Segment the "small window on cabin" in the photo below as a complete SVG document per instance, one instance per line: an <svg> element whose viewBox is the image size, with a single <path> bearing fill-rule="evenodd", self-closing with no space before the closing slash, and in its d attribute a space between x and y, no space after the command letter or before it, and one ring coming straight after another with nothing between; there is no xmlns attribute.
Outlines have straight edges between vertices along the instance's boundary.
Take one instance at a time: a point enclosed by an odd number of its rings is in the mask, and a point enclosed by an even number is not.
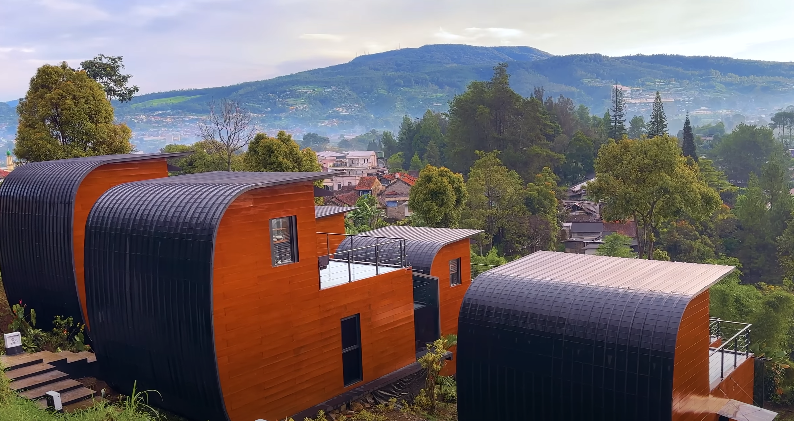
<svg viewBox="0 0 794 421"><path fill-rule="evenodd" d="M273 266L278 266L296 262L298 261L297 237L296 220L296 216L289 216L287 217L275 218L270 220L270 229Z"/></svg>
<svg viewBox="0 0 794 421"><path fill-rule="evenodd" d="M461 258L450 260L449 264L450 270L450 286L461 285L461 272L460 274Z"/></svg>
<svg viewBox="0 0 794 421"><path fill-rule="evenodd" d="M338 183L338 185L337 190L341 190L342 184L343 183Z"/></svg>
<svg viewBox="0 0 794 421"><path fill-rule="evenodd" d="M360 314L341 319L342 360L343 364L343 378L344 386L348 386L354 384L363 380L362 353L361 346L360 323Z"/></svg>

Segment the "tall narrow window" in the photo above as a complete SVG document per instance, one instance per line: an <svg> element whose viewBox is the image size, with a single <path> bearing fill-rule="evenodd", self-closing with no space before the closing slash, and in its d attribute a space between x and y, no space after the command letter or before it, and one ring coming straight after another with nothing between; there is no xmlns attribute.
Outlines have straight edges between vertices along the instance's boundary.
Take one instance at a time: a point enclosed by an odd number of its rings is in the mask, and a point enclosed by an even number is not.
<svg viewBox="0 0 794 421"><path fill-rule="evenodd" d="M360 313L341 320L342 351L343 373L344 386L348 386L358 382L362 381L363 377L360 326Z"/></svg>
<svg viewBox="0 0 794 421"><path fill-rule="evenodd" d="M450 270L450 286L461 285L461 272L460 274L461 258L450 260L449 264Z"/></svg>
<svg viewBox="0 0 794 421"><path fill-rule="evenodd" d="M270 220L271 247L272 251L272 261L274 266L282 265L297 262L298 258L296 219L294 215L289 217L275 218Z"/></svg>

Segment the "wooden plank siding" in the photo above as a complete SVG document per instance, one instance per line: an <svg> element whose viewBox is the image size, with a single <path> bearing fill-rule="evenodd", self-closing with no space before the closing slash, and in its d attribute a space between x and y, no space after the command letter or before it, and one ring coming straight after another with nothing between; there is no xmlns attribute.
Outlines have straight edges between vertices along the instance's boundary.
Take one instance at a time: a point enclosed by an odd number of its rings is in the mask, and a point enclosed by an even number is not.
<svg viewBox="0 0 794 421"><path fill-rule="evenodd" d="M341 213L316 219L316 227L318 233L326 233L345 234L345 213ZM320 256L328 255L330 249L330 254L333 254L339 245L341 244L345 237L342 235L330 236L317 234L317 255Z"/></svg>
<svg viewBox="0 0 794 421"><path fill-rule="evenodd" d="M314 216L313 187L310 182L287 186L256 189L243 194L228 208L221 221L216 238L213 271L213 312L214 334L219 377L227 413L232 421L249 421L257 419L281 419L327 400L361 384L344 387L342 369L341 318L360 313L363 372L364 382L371 381L414 362L412 278L409 268L323 290L319 290L318 245L316 232L320 230ZM271 218L296 215L299 258L298 262L277 267L272 266L268 222Z"/></svg>
<svg viewBox="0 0 794 421"><path fill-rule="evenodd" d="M165 159L154 159L152 160L107 164L99 166L88 174L81 182L75 197L73 223L73 249L77 291L85 324L90 327L86 306L84 258L85 228L89 213L96 202L105 192L119 184L156 178L168 177L167 164Z"/></svg>
<svg viewBox="0 0 794 421"><path fill-rule="evenodd" d="M706 408L692 408L692 402L706 402L706 400L699 401L687 398L694 397L709 397L709 344L710 340L709 331L709 291L704 291L690 301L685 310L680 323L676 342L673 375L673 421L680 421L711 420L713 416Z"/></svg>
<svg viewBox="0 0 794 421"><path fill-rule="evenodd" d="M436 254L431 267L431 275L439 278L440 325L442 337L449 334L458 334L458 319L461 305L467 290L471 284L471 263L469 239L465 239L445 246ZM450 278L449 261L461 257L461 285L450 286ZM454 374L456 370L456 347L452 347L453 359L446 364L441 374L447 376Z"/></svg>

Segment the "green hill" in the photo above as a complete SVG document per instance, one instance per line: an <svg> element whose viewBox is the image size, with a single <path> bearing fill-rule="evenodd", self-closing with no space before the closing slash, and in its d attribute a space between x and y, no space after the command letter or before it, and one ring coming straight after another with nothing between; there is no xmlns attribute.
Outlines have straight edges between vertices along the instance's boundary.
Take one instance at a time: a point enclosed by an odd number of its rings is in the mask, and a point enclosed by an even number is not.
<svg viewBox="0 0 794 421"><path fill-rule="evenodd" d="M231 98L242 102L253 112L260 115L265 123L285 127L295 125L306 127L335 126L394 127L405 114L419 116L428 108L443 111L452 97L464 90L470 81L489 79L493 66L501 62L510 62L511 83L520 94L529 95L536 86L543 86L547 95L566 95L600 113L606 109L610 93L609 86L615 82L640 89L639 94L661 90L690 109L704 106L721 108L774 107L794 101L794 63L765 62L717 57L690 57L670 55L611 57L596 54L584 55L554 56L531 47L477 47L462 45L430 45L418 48L403 49L358 57L348 63L265 80L223 87L175 91L142 95L127 104L118 104L117 113L120 117L156 113L169 115L204 114L210 99Z"/></svg>

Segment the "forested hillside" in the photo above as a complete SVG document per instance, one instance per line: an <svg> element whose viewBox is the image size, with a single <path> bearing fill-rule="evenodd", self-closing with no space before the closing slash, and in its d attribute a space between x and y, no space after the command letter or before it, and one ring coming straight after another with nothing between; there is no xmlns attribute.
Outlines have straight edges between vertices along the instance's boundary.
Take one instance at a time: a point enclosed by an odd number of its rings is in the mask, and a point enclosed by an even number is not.
<svg viewBox="0 0 794 421"><path fill-rule="evenodd" d="M331 126L396 127L403 115L420 116L425 110L446 111L453 96L462 93L471 81L488 79L497 63L508 62L513 87L520 95L529 96L536 86L543 86L549 95L562 94L598 112L607 109L610 93L609 86L615 82L649 92L660 89L686 103L689 110L704 106L738 109L749 106L777 108L794 94L794 64L743 60L715 57L689 57L668 55L611 57L596 54L586 55L556 56L528 47L476 47L461 45L430 45L419 48L403 49L359 57L345 64L307 71L272 79L229 86L141 95L129 103L116 107L120 116L160 113L177 115L206 113L206 102L212 98L231 98L239 101L271 123L280 125Z"/></svg>

